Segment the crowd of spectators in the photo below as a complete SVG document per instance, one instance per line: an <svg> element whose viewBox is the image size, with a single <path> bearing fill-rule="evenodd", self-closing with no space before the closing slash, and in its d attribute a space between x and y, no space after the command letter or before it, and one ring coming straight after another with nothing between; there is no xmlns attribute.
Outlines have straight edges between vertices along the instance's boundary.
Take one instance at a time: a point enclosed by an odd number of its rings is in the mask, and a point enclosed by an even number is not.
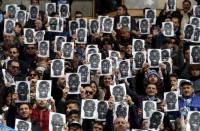
<svg viewBox="0 0 200 131"><path fill-rule="evenodd" d="M139 24L135 18L131 15L131 30L121 27L119 23L121 16L130 16L125 5L119 5L116 11L116 16L114 16L114 27L112 33L93 33L89 32L87 38L87 43L76 43L77 38L76 34L70 36L68 22L71 20L75 20L78 18L84 18L84 14L80 11L76 11L75 15L65 19L63 32L50 32L47 30L48 24L47 14L46 16L44 9L40 9L39 16L36 20L27 20L25 26L16 21L14 29L15 33L11 35L3 33L4 19L9 18L10 13L0 11L0 15L3 14L3 18L0 22L1 34L2 39L0 45L1 70L5 70L15 81L30 81L30 102L16 102L19 96L15 89L15 85L4 80L4 75L1 71L0 86L0 122L0 130L7 127L10 130L16 128L16 119L20 119L24 121L31 122L32 127L32 131L49 131L50 112L57 112L65 115L66 121L63 130L68 131L125 131L133 129L148 130L150 119L144 119L143 116L144 111L143 104L144 101L152 101L156 103L157 111L164 113L164 117L158 129L164 131L187 131L187 112L192 111L200 112L200 63L194 64L190 64L190 46L199 44L184 40L184 27L193 15L192 5L190 0L183 0L182 9L176 9L176 11L166 11L165 7L158 16L155 25L150 25L150 34L141 34L139 28ZM80 94L69 94L69 88L66 83L66 77L52 78L50 74L51 70L51 62L55 59L62 59L62 53L54 51L55 45L55 36L64 36L68 42L74 42L73 59L65 60L65 73L77 73L78 66L89 64L86 54L86 49L88 45L97 45L103 59L109 58L109 50L118 51L120 55L119 61L124 60L130 60L133 64L132 39L143 39L145 42L145 47L143 51L150 49L170 49L172 62L171 71L167 70L167 65L164 63L160 63L158 68L152 68L147 60L144 64L141 69L137 70L131 68L131 73L132 77L122 80L118 79L119 69L113 69L111 75L102 75L99 70L91 70L90 75L90 84L81 84ZM101 101L107 101L108 105L108 109L105 121L99 121L95 119L82 119L81 117L84 112L81 107L82 100L88 99L93 99ZM45 30L44 40L49 41L49 57L38 57L38 43L30 44L24 43L24 28L31 28L36 31ZM115 100L110 91L110 87L116 84L121 84L125 84L126 93L122 103L127 103L129 110L127 120L122 115L115 118L114 115ZM36 99L36 84L38 80L51 80L51 98L47 100L40 99ZM178 111L166 112L164 108L168 102L164 100L164 92L176 92L180 91L178 98ZM171 37L167 37L163 35L162 22L173 22L175 36ZM40 0L31 0L31 5L38 5ZM200 130L200 119L197 118L197 127L195 131ZM58 12L53 12L50 17L58 17ZM29 8L22 5L18 5L20 9L25 10ZM183 83L179 84L179 79L187 79ZM146 9L150 8L144 8L144 14ZM181 86L181 92L179 89Z"/></svg>

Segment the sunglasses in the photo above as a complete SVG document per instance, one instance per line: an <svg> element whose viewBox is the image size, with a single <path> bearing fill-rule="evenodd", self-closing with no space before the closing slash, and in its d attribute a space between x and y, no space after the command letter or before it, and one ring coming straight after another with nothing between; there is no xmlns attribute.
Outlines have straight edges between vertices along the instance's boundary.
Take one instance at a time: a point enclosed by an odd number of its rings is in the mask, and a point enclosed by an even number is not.
<svg viewBox="0 0 200 131"><path fill-rule="evenodd" d="M87 91L87 89L85 93L91 95L94 93L91 91Z"/></svg>

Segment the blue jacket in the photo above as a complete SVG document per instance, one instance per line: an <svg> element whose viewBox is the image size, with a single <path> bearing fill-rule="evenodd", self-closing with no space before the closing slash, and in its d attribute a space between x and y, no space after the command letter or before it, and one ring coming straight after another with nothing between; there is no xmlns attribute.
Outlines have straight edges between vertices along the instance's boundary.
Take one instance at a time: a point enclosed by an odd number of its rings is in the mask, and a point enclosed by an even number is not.
<svg viewBox="0 0 200 131"><path fill-rule="evenodd" d="M179 99L179 109L185 107L186 107L191 111L198 111L196 110L200 111L200 97L195 95L194 95L188 99L192 100L191 101L190 103L189 101L189 104L187 104L187 100L182 97Z"/></svg>

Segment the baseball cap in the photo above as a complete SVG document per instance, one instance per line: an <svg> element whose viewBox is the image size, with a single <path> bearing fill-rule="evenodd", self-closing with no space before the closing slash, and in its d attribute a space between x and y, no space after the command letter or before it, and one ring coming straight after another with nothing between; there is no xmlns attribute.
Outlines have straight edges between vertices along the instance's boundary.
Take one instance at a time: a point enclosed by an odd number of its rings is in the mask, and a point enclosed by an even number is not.
<svg viewBox="0 0 200 131"><path fill-rule="evenodd" d="M193 83L189 80L183 80L185 81L181 82L181 87L185 85L191 85L192 87Z"/></svg>
<svg viewBox="0 0 200 131"><path fill-rule="evenodd" d="M69 128L73 127L78 128L82 128L81 124L78 122L75 121L71 122L68 126Z"/></svg>
<svg viewBox="0 0 200 131"><path fill-rule="evenodd" d="M154 75L159 78L160 78L160 75L154 70L149 70L147 73L146 77L147 79L151 76Z"/></svg>

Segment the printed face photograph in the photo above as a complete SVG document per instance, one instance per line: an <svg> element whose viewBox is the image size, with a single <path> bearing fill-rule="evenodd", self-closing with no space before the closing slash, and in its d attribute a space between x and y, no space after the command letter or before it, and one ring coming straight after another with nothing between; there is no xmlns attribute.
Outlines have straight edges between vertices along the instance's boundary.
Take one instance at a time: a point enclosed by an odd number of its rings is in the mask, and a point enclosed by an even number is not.
<svg viewBox="0 0 200 131"><path fill-rule="evenodd" d="M65 37L61 36L56 36L56 39L55 37L56 44L55 51L60 51L61 49L62 43L65 42L66 42L66 41Z"/></svg>
<svg viewBox="0 0 200 131"><path fill-rule="evenodd" d="M125 78L129 76L129 67L130 69L128 61L121 61L119 64L119 71L121 75L122 78Z"/></svg>
<svg viewBox="0 0 200 131"><path fill-rule="evenodd" d="M149 23L147 19L141 19L140 22L139 27L140 25L140 30L142 34L148 34L149 32Z"/></svg>
<svg viewBox="0 0 200 131"><path fill-rule="evenodd" d="M103 31L107 33L111 33L113 29L113 20L112 19L114 18L104 18L103 21L103 25L102 23L103 27Z"/></svg>
<svg viewBox="0 0 200 131"><path fill-rule="evenodd" d="M106 115L108 110L108 104L104 101L99 101L97 105L97 107L98 119L106 119Z"/></svg>
<svg viewBox="0 0 200 131"><path fill-rule="evenodd" d="M170 92L166 94L166 98L167 110L171 110L176 109L176 105L177 99L176 94L174 92Z"/></svg>
<svg viewBox="0 0 200 131"><path fill-rule="evenodd" d="M49 19L49 29L52 31L56 31L57 29L58 23L59 25L59 20L57 18L53 17L52 17L50 18Z"/></svg>
<svg viewBox="0 0 200 131"><path fill-rule="evenodd" d="M157 130L162 121L162 116L161 112L156 112L158 111L154 112L153 112L150 118L150 124L149 128L152 129L153 129Z"/></svg>
<svg viewBox="0 0 200 131"><path fill-rule="evenodd" d="M130 26L131 22L130 19L131 21L130 16L120 16L120 22L122 25L122 27L126 27L129 28L130 31Z"/></svg>
<svg viewBox="0 0 200 131"><path fill-rule="evenodd" d="M40 41L38 48L39 54L42 58L42 55L44 57L48 57L49 53L48 54L49 50L49 43L46 41L42 41L41 43Z"/></svg>
<svg viewBox="0 0 200 131"><path fill-rule="evenodd" d="M35 20L36 20L38 16L39 10L37 6L30 6L30 11L29 9L30 15L30 19Z"/></svg>
<svg viewBox="0 0 200 131"><path fill-rule="evenodd" d="M100 24L98 20L94 19L90 21L90 26L89 26L91 34L92 33L98 33L99 32Z"/></svg>
<svg viewBox="0 0 200 131"><path fill-rule="evenodd" d="M79 25L77 21L70 21L69 23L70 31L71 36L72 35L76 33L76 29L80 26Z"/></svg>
<svg viewBox="0 0 200 131"><path fill-rule="evenodd" d="M77 29L76 33L77 37L77 41L81 43L85 43L87 38L87 34L86 29L82 28L78 28L80 29Z"/></svg>
<svg viewBox="0 0 200 131"><path fill-rule="evenodd" d="M59 7L59 13L60 17L67 18L69 14L69 5L67 4L60 4Z"/></svg>
<svg viewBox="0 0 200 131"><path fill-rule="evenodd" d="M135 68L142 68L145 61L145 54L144 53L139 51L140 52L135 52L134 55Z"/></svg>
<svg viewBox="0 0 200 131"><path fill-rule="evenodd" d="M168 50L162 50L161 53L162 61L168 61L170 57L170 54Z"/></svg>
<svg viewBox="0 0 200 131"><path fill-rule="evenodd" d="M26 19L26 11L20 10L19 12L18 10L17 17L17 21L23 25L25 25Z"/></svg>
<svg viewBox="0 0 200 131"><path fill-rule="evenodd" d="M56 7L55 3L47 3L46 6L46 12L49 17L53 12L57 11L56 10Z"/></svg>
<svg viewBox="0 0 200 131"><path fill-rule="evenodd" d="M194 30L194 26L189 24L187 24L184 29L184 36L186 40L190 40L192 36Z"/></svg>
<svg viewBox="0 0 200 131"><path fill-rule="evenodd" d="M195 28L192 38L192 41L197 42L199 42L200 40L200 28L198 27L199 28Z"/></svg>
<svg viewBox="0 0 200 131"><path fill-rule="evenodd" d="M39 94L39 98L48 98L49 91L50 87L50 83L46 81L43 81L39 82L38 90Z"/></svg>
<svg viewBox="0 0 200 131"><path fill-rule="evenodd" d="M87 99L89 100L85 100L83 105L83 109L84 117L94 117L95 109L96 111L96 106L95 101L91 100Z"/></svg>
<svg viewBox="0 0 200 131"><path fill-rule="evenodd" d="M31 131L31 126L30 122L24 121L25 120L16 119L15 124L15 129L18 131Z"/></svg>
<svg viewBox="0 0 200 131"><path fill-rule="evenodd" d="M61 59L55 59L57 60L53 60L52 63L52 71L51 69L52 73L53 71L52 76L54 76L56 77L57 75L57 77L64 76L64 61Z"/></svg>
<svg viewBox="0 0 200 131"><path fill-rule="evenodd" d="M36 42L38 42L43 41L45 32L43 31L39 31L35 32L35 38Z"/></svg>
<svg viewBox="0 0 200 131"><path fill-rule="evenodd" d="M7 5L7 11L9 14L9 18L15 18L17 11L16 6L14 5Z"/></svg>
<svg viewBox="0 0 200 131"><path fill-rule="evenodd" d="M108 74L113 72L110 72L110 68L113 67L111 65L111 61L109 59L105 59L101 61L101 70L102 74Z"/></svg>
<svg viewBox="0 0 200 131"><path fill-rule="evenodd" d="M200 63L200 46L192 46L191 48L190 46L191 58L192 62L195 63Z"/></svg>
<svg viewBox="0 0 200 131"><path fill-rule="evenodd" d="M88 66L84 65L83 65L78 68L78 72L80 75L81 79L81 83L83 83L87 82L88 77L89 73L90 70L89 70Z"/></svg>
<svg viewBox="0 0 200 131"><path fill-rule="evenodd" d="M119 85L120 86L117 86L113 87L112 95L113 93L115 100L115 102L119 102L122 101L125 95L125 92L123 87Z"/></svg>
<svg viewBox="0 0 200 131"><path fill-rule="evenodd" d="M145 113L144 111L145 115L142 116L146 116L146 118L149 118L152 112L155 111L156 111L156 106L154 102L150 101L146 101L145 103L144 101L144 109Z"/></svg>
<svg viewBox="0 0 200 131"><path fill-rule="evenodd" d="M139 39L135 39L133 45L134 45L133 48L134 46L134 51L142 51L143 48L144 50L144 42L143 44L144 41Z"/></svg>
<svg viewBox="0 0 200 131"><path fill-rule="evenodd" d="M176 5L175 0L167 0L167 3L169 10L174 10L175 6Z"/></svg>
<svg viewBox="0 0 200 131"><path fill-rule="evenodd" d="M79 23L79 27L82 28L87 28L87 19L85 18L78 18L77 20Z"/></svg>
<svg viewBox="0 0 200 131"><path fill-rule="evenodd" d="M193 6L194 14L195 16L200 17L200 6L199 5L195 5Z"/></svg>
<svg viewBox="0 0 200 131"><path fill-rule="evenodd" d="M63 48L62 46L63 52L63 57L66 58L71 58L71 57L73 53L73 44L69 42L65 42L67 43L63 43Z"/></svg>
<svg viewBox="0 0 200 131"><path fill-rule="evenodd" d="M159 64L161 56L159 50L154 49L150 51L149 52L149 59L151 64L149 65L152 66L159 66Z"/></svg>
<svg viewBox="0 0 200 131"><path fill-rule="evenodd" d="M117 118L120 117L126 118L128 114L127 110L127 106L123 103L122 103L118 105L116 109L116 116Z"/></svg>
<svg viewBox="0 0 200 131"><path fill-rule="evenodd" d="M34 30L29 28L25 29L24 28L25 32L26 42L29 43L33 43L34 41Z"/></svg>
<svg viewBox="0 0 200 131"><path fill-rule="evenodd" d="M64 131L64 125L66 122L66 118L64 114L57 113L53 112L50 112L49 119L49 130L52 131Z"/></svg>
<svg viewBox="0 0 200 131"><path fill-rule="evenodd" d="M71 73L66 76L68 76L67 79L67 84L69 88L69 93L72 94L77 94L81 92L79 92L80 88L79 90L80 86L80 78L78 74L76 73Z"/></svg>
<svg viewBox="0 0 200 131"><path fill-rule="evenodd" d="M99 64L101 60L100 55L98 54L91 54L89 58L89 60L91 68L99 68Z"/></svg>
<svg viewBox="0 0 200 131"><path fill-rule="evenodd" d="M188 122L189 120L189 126L191 131L196 131L200 130L200 113L198 112L192 112L190 115Z"/></svg>
<svg viewBox="0 0 200 131"><path fill-rule="evenodd" d="M28 99L29 92L29 88L30 88L27 82L20 82L19 84L18 82L17 88L18 100L21 101L27 101Z"/></svg>
<svg viewBox="0 0 200 131"><path fill-rule="evenodd" d="M13 34L14 33L15 21L14 20L6 19L5 18L4 32L7 34Z"/></svg>
<svg viewBox="0 0 200 131"><path fill-rule="evenodd" d="M150 19L150 23L155 24L154 21L154 20L156 16L155 11L151 9L147 9L146 11L145 9L145 14L146 18L149 18Z"/></svg>

